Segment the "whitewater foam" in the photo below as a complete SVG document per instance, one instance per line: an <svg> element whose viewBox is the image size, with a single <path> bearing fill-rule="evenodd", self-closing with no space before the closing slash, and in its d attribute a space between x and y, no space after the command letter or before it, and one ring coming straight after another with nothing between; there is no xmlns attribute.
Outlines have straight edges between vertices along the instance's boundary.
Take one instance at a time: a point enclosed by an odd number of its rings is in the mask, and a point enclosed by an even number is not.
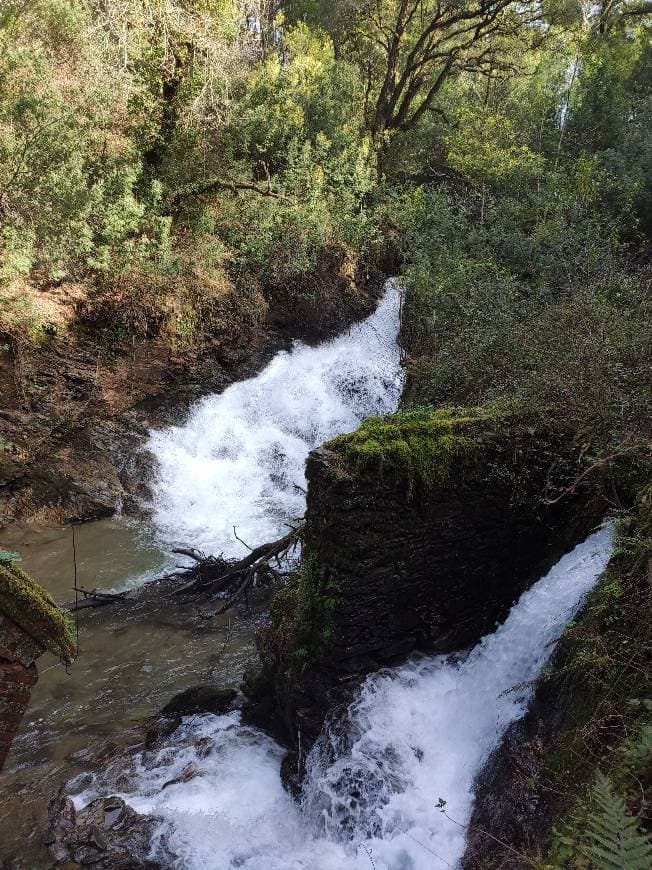
<svg viewBox="0 0 652 870"><path fill-rule="evenodd" d="M289 352L279 352L258 376L229 386L222 394L209 396L197 404L185 424L152 432L146 446L156 457L157 469L152 488L154 494L153 517L162 544L189 545L211 552L223 551L228 557L243 553L243 545L234 537L234 525L240 538L257 543L282 535L286 522L302 515L305 508L305 460L309 451L334 435L354 430L365 417L396 410L404 382L397 339L399 326L400 286L391 279L374 314L333 340L312 348L297 342Z"/></svg>
<svg viewBox="0 0 652 870"><path fill-rule="evenodd" d="M523 714L531 690L511 688L531 681L552 653L555 641L605 567L612 548L612 533L607 527L585 540L519 599L503 625L480 642L463 661L437 657L423 658L367 678L350 709L348 735L339 737L327 730L310 755L302 807L294 803L282 788L278 771L283 751L266 735L241 725L238 714L189 718L155 759L139 756L127 792L122 795L136 810L161 817L160 835L179 858L175 867L185 870L368 870L430 870L457 866L464 850L465 832L473 806L473 779L509 724ZM162 787L180 775L190 762L199 774L187 782ZM80 806L97 794L97 787L76 798ZM437 803L445 800L445 815Z"/></svg>

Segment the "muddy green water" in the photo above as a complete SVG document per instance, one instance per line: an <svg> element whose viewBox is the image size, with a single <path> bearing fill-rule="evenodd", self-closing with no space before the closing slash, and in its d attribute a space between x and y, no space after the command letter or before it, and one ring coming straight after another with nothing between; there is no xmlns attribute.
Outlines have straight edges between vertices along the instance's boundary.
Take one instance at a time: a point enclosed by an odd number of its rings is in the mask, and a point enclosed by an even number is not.
<svg viewBox="0 0 652 870"><path fill-rule="evenodd" d="M209 620L197 619L199 605L164 595L155 603L138 602L79 612L79 657L67 671L50 653L38 660L39 677L27 713L0 780L0 867L23 868L44 868L50 865L42 842L47 816L47 802L72 775L88 768L87 752L107 750L114 741L123 741L130 728L161 708L175 693L199 682L237 687L247 666L255 657L253 635L264 619L264 608ZM102 521L76 527L78 585L88 588L112 589L129 587L163 574L173 563L168 555L159 549L145 526L117 521ZM0 548L20 551L24 569L53 593L58 602L74 599L71 528L12 528L0 532Z"/></svg>

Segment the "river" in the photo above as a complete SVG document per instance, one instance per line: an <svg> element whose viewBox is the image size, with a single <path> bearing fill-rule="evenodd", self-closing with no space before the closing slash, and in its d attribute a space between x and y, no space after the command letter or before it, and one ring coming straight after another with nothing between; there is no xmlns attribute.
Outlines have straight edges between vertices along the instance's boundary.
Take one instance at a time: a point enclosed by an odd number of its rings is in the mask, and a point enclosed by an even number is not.
<svg viewBox="0 0 652 870"><path fill-rule="evenodd" d="M118 773L88 775L84 754L119 741L133 723L156 710L178 689L204 681L236 686L244 668L254 657L252 634L265 618L265 603L206 628L192 618L193 603L141 610L137 604L82 616L79 658L69 671L44 661L23 732L13 748L4 782L0 834L6 852L20 854L27 866L43 866L38 842L47 799L65 779L78 807L100 794L119 792L135 809L159 819L158 833L177 857L177 870L430 870L458 866L473 802L473 778L507 726L524 711L528 690L508 690L533 678L551 654L557 637L603 569L611 550L611 532L604 528L574 550L519 599L504 624L463 658L421 657L368 678L350 709L347 737L326 731L311 752L301 805L284 793L278 773L283 752L269 737L240 723L239 715L189 717L155 757L137 755ZM78 543L80 581L113 589L137 584L168 567L171 546L185 544L233 556L243 551L241 539L252 545L276 536L304 510L305 498L304 460L309 450L336 433L353 430L366 415L390 412L399 402L403 381L398 345L399 287L391 281L375 313L340 337L313 349L300 344L277 355L261 374L197 403L184 425L151 433L148 448L157 459L151 524L99 523L80 529ZM60 596L69 597L71 563L69 530L53 530L1 541L22 550L25 567ZM169 785L191 762L198 773L191 781Z"/></svg>
<svg viewBox="0 0 652 870"><path fill-rule="evenodd" d="M169 553L174 546L189 545L230 555L246 552L241 540L257 544L283 533L285 525L303 514L305 502L304 462L309 450L336 434L355 429L365 416L390 412L398 405L403 383L398 344L400 288L391 280L374 314L336 338L312 348L297 341L290 351L280 351L260 374L197 402L184 425L152 432L147 447L156 459L150 522L102 521L76 527L78 584L85 587L117 590L136 587L166 571L174 562ZM68 671L47 654L39 662L40 675L19 736L14 743L0 782L0 858L15 856L24 867L43 866L47 856L40 844L48 800L71 775L85 769L84 756L122 739L132 726L161 708L177 691L203 681L237 687L247 665L256 659L253 636L265 619L265 600L253 609L206 622L196 618L197 604L163 600L159 607L137 601L124 606L79 613L79 657ZM73 557L71 528L11 527L0 533L0 547L21 552L23 567L63 602L73 598Z"/></svg>

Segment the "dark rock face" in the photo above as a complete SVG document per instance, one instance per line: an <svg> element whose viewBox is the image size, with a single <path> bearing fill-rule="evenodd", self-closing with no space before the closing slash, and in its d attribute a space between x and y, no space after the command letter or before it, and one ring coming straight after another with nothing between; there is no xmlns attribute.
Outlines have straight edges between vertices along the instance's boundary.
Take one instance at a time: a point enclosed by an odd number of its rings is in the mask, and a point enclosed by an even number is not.
<svg viewBox="0 0 652 870"><path fill-rule="evenodd" d="M462 436L474 449L462 455L452 452L448 472L427 486L415 480L408 485L396 475L369 474L350 467L336 451L323 448L311 454L308 463L308 506L302 573L293 598L277 606L272 628L259 639L264 665L260 679L250 682L249 691L256 701L249 715L295 749L300 729L302 749L308 750L333 708L346 703L364 675L381 667L396 664L416 651L445 653L470 647L502 620L519 594L566 550L598 523L603 509L586 490L547 507L541 494L560 491L577 477L577 457L561 435L530 430L516 424L465 418L446 431L446 438Z"/></svg>
<svg viewBox="0 0 652 870"><path fill-rule="evenodd" d="M49 809L50 831L47 843L55 865L78 869L89 865L98 870L160 870L171 865L172 856L166 853L164 846L157 847L157 859L149 859L153 837L158 824L156 819L143 817L127 806L121 798L115 796L97 799L77 813L70 798L60 793L51 803Z"/></svg>
<svg viewBox="0 0 652 870"><path fill-rule="evenodd" d="M162 716L192 715L205 713L222 714L232 709L233 703L237 696L237 691L232 689L223 689L211 686L199 685L183 691L172 698L161 711Z"/></svg>
<svg viewBox="0 0 652 870"><path fill-rule="evenodd" d="M464 870L488 870L492 868L520 868L524 866L524 855L532 854L531 850L547 840L551 828L550 805L556 803L540 776L545 764L548 742L543 721L532 708L524 719L513 723L483 769L476 783L477 799L468 834L468 844L462 863Z"/></svg>
<svg viewBox="0 0 652 870"><path fill-rule="evenodd" d="M643 500L628 531L624 534L606 570L575 621L562 635L545 678L538 682L524 718L512 724L476 779L474 809L468 832L467 849L461 865L467 870L499 870L529 866L550 847L554 825L562 829L563 818L575 813L575 800L584 796L598 769L608 774L610 767L623 768L623 757L617 749L649 719L649 714L641 713L640 698L649 697L652 671L650 659L652 632L652 502ZM645 806L652 784L652 769L649 764L635 776L627 772Z"/></svg>
<svg viewBox="0 0 652 870"><path fill-rule="evenodd" d="M145 735L144 745L146 750L156 750L160 748L168 737L169 737L182 725L182 719L181 715L169 716L159 715L151 721Z"/></svg>

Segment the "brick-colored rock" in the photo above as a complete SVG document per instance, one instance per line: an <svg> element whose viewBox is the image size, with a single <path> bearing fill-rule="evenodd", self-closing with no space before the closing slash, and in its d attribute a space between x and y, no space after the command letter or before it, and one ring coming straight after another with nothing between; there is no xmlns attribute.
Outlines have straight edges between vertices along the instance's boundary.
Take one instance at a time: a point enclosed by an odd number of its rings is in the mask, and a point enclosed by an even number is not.
<svg viewBox="0 0 652 870"><path fill-rule="evenodd" d="M31 697L31 691L38 678L36 667L33 662L27 666L20 660L8 660L0 658L0 770L2 770L13 740L17 733ZM8 628L9 621L6 616L1 616L6 637L12 635L18 641L15 649L24 651L30 647L27 641L23 646L16 633L21 631L15 624Z"/></svg>
<svg viewBox="0 0 652 870"><path fill-rule="evenodd" d="M44 649L39 643L19 627L6 615L0 612L0 660L17 661L28 667L43 653ZM0 667L0 681L2 678L2 671Z"/></svg>

